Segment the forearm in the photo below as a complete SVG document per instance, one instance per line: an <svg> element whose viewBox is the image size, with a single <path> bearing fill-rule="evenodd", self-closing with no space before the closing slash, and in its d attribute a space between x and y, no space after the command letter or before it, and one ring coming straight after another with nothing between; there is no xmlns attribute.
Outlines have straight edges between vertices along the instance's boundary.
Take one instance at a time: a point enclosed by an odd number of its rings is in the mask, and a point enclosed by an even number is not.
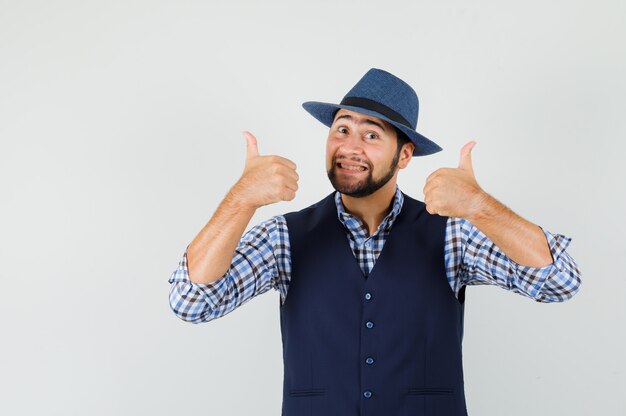
<svg viewBox="0 0 626 416"><path fill-rule="evenodd" d="M512 260L519 264L530 267L543 267L552 263L553 261L549 246L544 233L539 227L516 214L489 194L484 193L478 206L474 213L467 218L470 222L490 239Z"/></svg>
<svg viewBox="0 0 626 416"><path fill-rule="evenodd" d="M229 267L224 276L211 283L205 284L191 282L189 277L187 253L183 254L178 266L167 281L171 284L169 300L171 309L179 318L192 323L208 322L226 315L254 297L273 289L280 291L282 303L286 295L286 287L281 282L289 282L290 254L287 226L284 216L275 216L254 226L243 235L236 248Z"/></svg>
<svg viewBox="0 0 626 416"><path fill-rule="evenodd" d="M215 213L209 221L193 240L187 250L187 255L189 278L194 283L208 284L217 280L225 274L229 268L237 245L256 210L256 208L239 198L235 187L233 187L218 207Z"/></svg>

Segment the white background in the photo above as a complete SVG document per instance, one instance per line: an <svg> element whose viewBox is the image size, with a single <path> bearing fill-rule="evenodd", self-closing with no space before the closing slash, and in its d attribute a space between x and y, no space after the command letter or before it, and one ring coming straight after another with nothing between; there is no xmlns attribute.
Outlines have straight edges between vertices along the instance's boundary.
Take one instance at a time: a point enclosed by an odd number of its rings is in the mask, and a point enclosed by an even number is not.
<svg viewBox="0 0 626 416"><path fill-rule="evenodd" d="M204 225L243 169L245 153L244 129L257 135L261 154L279 154L296 162L301 179L296 200L261 208L250 224L311 204L332 191L324 170L325 128L300 107L307 100L337 102L370 67L384 68L412 84L421 100L418 130L445 149L428 157L416 157L398 179L402 190L420 200L425 178L438 167L457 166L460 148L470 140L478 141L471 155L480 185L519 214L551 231L573 237L569 250L583 272L582 292L564 304L540 304L491 286L467 289L464 358L468 409L471 415L626 415L625 310L624 182L626 67L626 3L620 1L338 2L318 2L272 1L0 1L0 272L1 276L0 413L4 415L166 415L170 414L279 415L281 402L282 362L277 291L269 291L219 320L196 326L177 319L168 307L168 279L188 243Z"/></svg>

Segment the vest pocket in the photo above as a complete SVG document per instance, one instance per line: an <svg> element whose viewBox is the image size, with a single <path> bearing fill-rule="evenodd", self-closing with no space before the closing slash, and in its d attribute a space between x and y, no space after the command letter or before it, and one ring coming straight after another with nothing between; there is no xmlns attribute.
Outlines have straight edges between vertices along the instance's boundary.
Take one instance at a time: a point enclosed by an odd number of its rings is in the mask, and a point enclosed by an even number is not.
<svg viewBox="0 0 626 416"><path fill-rule="evenodd" d="M446 396L454 394L454 390L449 388L431 388L425 387L427 388L409 388L407 395L426 396Z"/></svg>
<svg viewBox="0 0 626 416"><path fill-rule="evenodd" d="M301 389L297 390L289 390L289 397L302 397L321 396L325 395L326 391L325 389Z"/></svg>
<svg viewBox="0 0 626 416"><path fill-rule="evenodd" d="M283 399L282 416L325 416L333 413L329 409L329 401L331 394L326 388L320 388L310 389L289 389Z"/></svg>
<svg viewBox="0 0 626 416"><path fill-rule="evenodd" d="M437 387L426 387L412 388L408 389L405 399L403 410L399 415L406 416L442 416L463 415L467 416L467 413L462 406L462 403L455 393L453 388Z"/></svg>

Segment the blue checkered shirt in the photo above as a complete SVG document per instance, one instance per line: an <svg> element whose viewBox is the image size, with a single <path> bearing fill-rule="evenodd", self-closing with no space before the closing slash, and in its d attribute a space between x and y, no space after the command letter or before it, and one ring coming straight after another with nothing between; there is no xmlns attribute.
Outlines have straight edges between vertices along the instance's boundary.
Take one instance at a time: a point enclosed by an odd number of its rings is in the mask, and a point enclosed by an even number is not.
<svg viewBox="0 0 626 416"><path fill-rule="evenodd" d="M286 220L281 214L253 227L243 235L235 251L231 265L225 275L210 284L197 284L189 280L186 251L169 280L170 286L169 304L175 314L182 319L194 323L206 322L224 316L254 297L272 289L279 291L282 305L287 297L291 273L290 245ZM462 287L472 285L495 285L541 302L559 302L569 299L578 291L581 282L578 266L565 250L572 240L564 235L550 233L540 227L545 234L553 259L553 263L540 268L527 267L512 261L488 238L468 221L461 218L449 217L446 224L445 245L445 261L447 280L454 294L459 297ZM365 276L370 273L382 249L396 217L401 209L404 197L397 186L392 209L383 220L374 234L369 236L366 225L357 217L345 211L340 193L335 192L335 200L339 219L343 225L351 248Z"/></svg>

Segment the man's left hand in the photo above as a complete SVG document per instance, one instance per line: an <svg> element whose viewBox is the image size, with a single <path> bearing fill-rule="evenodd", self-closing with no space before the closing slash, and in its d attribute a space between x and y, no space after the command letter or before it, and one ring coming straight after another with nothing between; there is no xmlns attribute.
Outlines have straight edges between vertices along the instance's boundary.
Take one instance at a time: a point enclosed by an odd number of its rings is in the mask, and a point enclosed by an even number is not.
<svg viewBox="0 0 626 416"><path fill-rule="evenodd" d="M426 209L431 214L469 219L478 212L487 195L478 184L475 178L471 158L471 151L476 142L470 141L461 148L459 168L441 168L432 173L427 179L423 190Z"/></svg>

